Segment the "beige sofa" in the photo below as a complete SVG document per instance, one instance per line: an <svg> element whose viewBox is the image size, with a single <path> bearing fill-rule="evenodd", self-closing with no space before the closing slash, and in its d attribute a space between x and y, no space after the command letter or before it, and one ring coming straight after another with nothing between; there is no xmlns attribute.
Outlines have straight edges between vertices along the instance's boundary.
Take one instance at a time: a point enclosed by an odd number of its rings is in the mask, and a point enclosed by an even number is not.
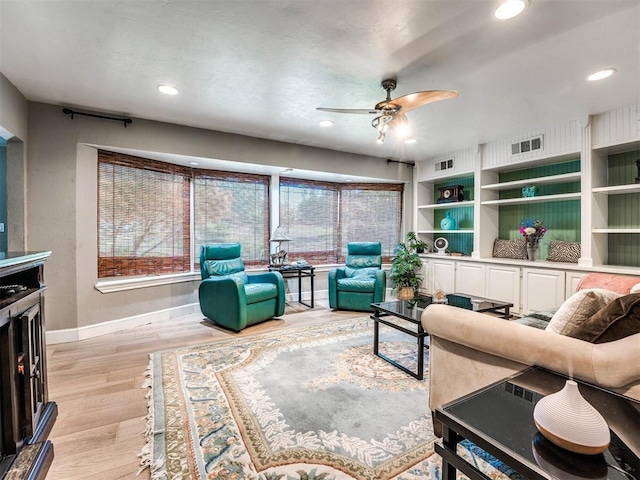
<svg viewBox="0 0 640 480"><path fill-rule="evenodd" d="M430 386L429 406L431 410L534 365L541 366L603 387L640 400L640 333L613 342L595 344L488 315L451 306L434 304L427 307L422 316L422 325L430 336L429 380ZM583 282L585 287L594 288L594 276Z"/></svg>

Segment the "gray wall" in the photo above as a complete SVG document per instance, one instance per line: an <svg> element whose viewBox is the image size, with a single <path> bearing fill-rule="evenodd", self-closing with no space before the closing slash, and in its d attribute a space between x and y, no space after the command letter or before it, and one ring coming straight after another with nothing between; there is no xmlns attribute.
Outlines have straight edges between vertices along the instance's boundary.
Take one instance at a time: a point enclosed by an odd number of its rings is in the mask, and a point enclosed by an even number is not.
<svg viewBox="0 0 640 480"><path fill-rule="evenodd" d="M196 289L199 282L187 282L114 293L102 294L94 288L97 280L97 153L96 145L160 152L312 170L319 170L351 175L364 175L370 177L407 182L405 200L405 225L411 226L412 198L411 182L413 169L397 164L389 164L383 159L188 127L136 119L125 129L121 123L77 116L73 121L59 106L29 103L29 130L27 181L29 186L27 196L28 214L27 229L29 250L50 250L54 252L46 264L46 280L49 288L46 305L48 330L76 328L197 302ZM327 288L316 284L317 289Z"/></svg>
<svg viewBox="0 0 640 480"><path fill-rule="evenodd" d="M28 102L20 92L0 72L0 134L8 139L6 154L7 154L7 205L8 215L6 228L8 247L8 251L22 251L26 249L26 191L28 186L25 179L26 163L26 150L25 145L27 141L28 125Z"/></svg>

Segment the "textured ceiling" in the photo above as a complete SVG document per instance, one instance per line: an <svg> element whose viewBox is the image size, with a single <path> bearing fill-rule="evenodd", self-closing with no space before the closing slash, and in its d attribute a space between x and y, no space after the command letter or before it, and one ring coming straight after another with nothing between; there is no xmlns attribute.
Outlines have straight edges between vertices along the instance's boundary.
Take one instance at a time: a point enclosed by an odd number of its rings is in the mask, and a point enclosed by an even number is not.
<svg viewBox="0 0 640 480"><path fill-rule="evenodd" d="M503 23L492 18L496 0L235 0L185 1L0 0L0 71L30 100L150 119L389 158L418 160L640 101L640 0L533 0L521 16ZM429 89L457 89L459 98L428 105L407 113L418 143L408 146L393 138L378 146L371 116L330 114L316 111L316 107L371 108L385 97L379 81L396 76L399 84L392 97ZM607 81L586 83L586 74L609 65L619 72ZM181 92L172 97L159 94L155 87L161 83L175 84ZM317 124L320 119L333 119L335 126L324 130Z"/></svg>

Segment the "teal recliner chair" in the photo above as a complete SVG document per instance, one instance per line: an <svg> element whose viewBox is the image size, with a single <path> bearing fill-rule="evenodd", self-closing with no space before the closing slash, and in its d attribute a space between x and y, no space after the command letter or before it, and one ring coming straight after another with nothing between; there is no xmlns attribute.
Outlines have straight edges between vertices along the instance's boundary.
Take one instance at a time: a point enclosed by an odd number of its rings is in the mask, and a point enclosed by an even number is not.
<svg viewBox="0 0 640 480"><path fill-rule="evenodd" d="M241 247L238 242L228 244L202 245L200 251L200 262L202 281L199 287L199 301L202 312L209 320L221 326L235 331L239 331L250 325L283 315L285 308L285 290L283 276L278 272L269 272L261 274L249 275L245 273L245 268L240 256Z"/></svg>
<svg viewBox="0 0 640 480"><path fill-rule="evenodd" d="M381 243L377 242L352 242L347 245L347 255L345 268L330 269L328 278L329 304L332 309L338 309L364 311L372 311L371 303L384 302L386 294L386 274L382 269Z"/></svg>

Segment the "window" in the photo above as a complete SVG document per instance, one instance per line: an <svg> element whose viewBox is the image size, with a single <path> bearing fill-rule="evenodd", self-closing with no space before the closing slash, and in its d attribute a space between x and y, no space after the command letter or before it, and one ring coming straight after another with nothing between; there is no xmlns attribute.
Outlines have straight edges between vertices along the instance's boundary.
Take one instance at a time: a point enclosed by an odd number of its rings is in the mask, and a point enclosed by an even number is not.
<svg viewBox="0 0 640 480"><path fill-rule="evenodd" d="M381 241L383 250L383 261L390 261L396 247L400 242L403 184L344 184L303 180L287 178L280 178L280 224L286 227L289 234L294 240L287 245L290 259L303 258L312 263L329 264L345 262L347 243L355 241Z"/></svg>
<svg viewBox="0 0 640 480"><path fill-rule="evenodd" d="M242 244L242 259L246 266L266 265L268 259L269 211L269 176L194 169L123 154L99 151L98 211L98 277L135 276L190 272L194 263L197 272L200 244L238 242ZM190 250L192 237L195 249L192 257ZM194 232L190 229L192 209ZM193 210L191 204L191 189L193 188Z"/></svg>
<svg viewBox="0 0 640 480"><path fill-rule="evenodd" d="M98 199L98 278L184 272L190 272L190 170L179 166L111 152L98 151L99 174Z"/></svg>
<svg viewBox="0 0 640 480"><path fill-rule="evenodd" d="M241 254L244 266L255 266L268 264L269 214L269 176L244 174L205 170L194 170L194 207L195 247L194 258L197 265L199 260L199 249L202 244L241 242L242 246Z"/></svg>
<svg viewBox="0 0 640 480"><path fill-rule="evenodd" d="M294 240L286 244L289 260L294 260L299 257L303 258L312 264L330 264L337 263L336 251L338 251L339 239L338 221L339 195L338 184L286 178L280 178L280 211L279 224L286 227L289 236Z"/></svg>
<svg viewBox="0 0 640 480"><path fill-rule="evenodd" d="M242 259L246 267L265 266L269 264L270 208L270 176L190 168L128 155L98 150L98 278L186 273L199 270L199 249L202 244L240 242L242 246ZM345 184L280 178L280 225L287 227L288 234L295 240L285 245L290 259L303 258L313 264L344 263L347 243L353 241L381 241L383 248L383 260L388 262L400 240L403 184Z"/></svg>

